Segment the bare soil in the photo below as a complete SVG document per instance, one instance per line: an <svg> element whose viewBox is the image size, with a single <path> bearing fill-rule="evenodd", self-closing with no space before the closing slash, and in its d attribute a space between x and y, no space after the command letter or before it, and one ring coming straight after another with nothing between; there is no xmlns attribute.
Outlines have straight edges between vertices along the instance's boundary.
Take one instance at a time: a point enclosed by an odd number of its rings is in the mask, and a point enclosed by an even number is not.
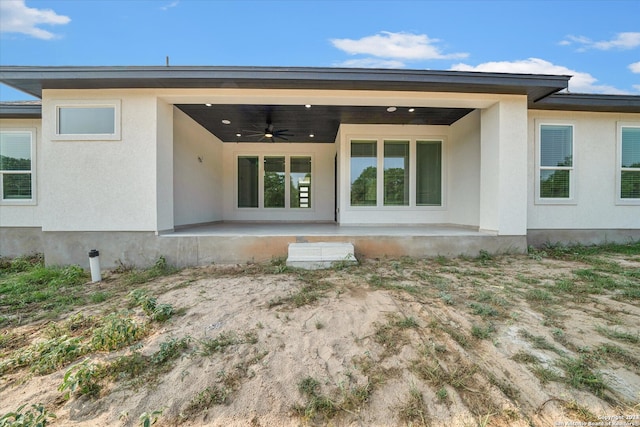
<svg viewBox="0 0 640 427"><path fill-rule="evenodd" d="M139 377L107 376L100 379L99 390L94 394L65 393L58 390L68 369L85 360L81 358L48 375L37 375L26 368L10 370L0 377L0 417L24 404L41 404L57 417L49 422L54 426L134 426L156 418L159 426L290 426L307 425L374 426L417 425L444 426L552 426L604 422L609 417L627 417L627 425L640 425L640 255L608 254L560 259L537 253L532 256L512 255L492 257L483 253L478 259L366 260L357 266L310 272L286 269L282 264L190 268L138 286L162 303L170 304L177 312L165 322L152 322L146 336L136 344L117 351L91 352L87 363L104 366L135 352L150 358L169 340L185 340L179 356L155 371ZM5 327L2 333L11 337L0 350L0 361L16 357L17 351L43 339L46 330L54 322ZM120 292L106 302L76 309L85 316L102 316L128 308L126 292ZM86 284L96 290L122 289L120 275L111 273L99 284ZM139 308L128 309L142 317Z"/></svg>

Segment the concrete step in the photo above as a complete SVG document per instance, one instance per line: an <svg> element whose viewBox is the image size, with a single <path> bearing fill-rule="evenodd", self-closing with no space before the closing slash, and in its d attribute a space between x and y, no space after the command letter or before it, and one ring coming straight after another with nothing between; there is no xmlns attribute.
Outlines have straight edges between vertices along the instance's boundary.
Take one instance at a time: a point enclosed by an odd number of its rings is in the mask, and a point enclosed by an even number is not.
<svg viewBox="0 0 640 427"><path fill-rule="evenodd" d="M330 242L316 242L312 243L290 243L288 247L288 257L286 263L287 266L311 270L331 267L337 263L357 263L354 253L354 247L352 243Z"/></svg>

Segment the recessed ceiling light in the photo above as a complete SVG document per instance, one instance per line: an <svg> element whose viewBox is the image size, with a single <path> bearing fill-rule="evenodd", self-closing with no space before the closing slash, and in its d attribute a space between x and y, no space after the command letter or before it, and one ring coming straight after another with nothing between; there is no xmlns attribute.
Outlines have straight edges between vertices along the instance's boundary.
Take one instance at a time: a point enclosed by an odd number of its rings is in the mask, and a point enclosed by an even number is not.
<svg viewBox="0 0 640 427"><path fill-rule="evenodd" d="M237 133L236 135L237 137L241 137L242 136L241 133Z"/></svg>
<svg viewBox="0 0 640 427"><path fill-rule="evenodd" d="M415 111L415 108L409 108L408 111L409 112L411 113Z"/></svg>
<svg viewBox="0 0 640 427"><path fill-rule="evenodd" d="M388 107L387 110L389 112L395 112L397 109L397 107L391 106L392 107Z"/></svg>
<svg viewBox="0 0 640 427"><path fill-rule="evenodd" d="M310 133L309 136L310 138L314 138L316 136L312 133Z"/></svg>
<svg viewBox="0 0 640 427"><path fill-rule="evenodd" d="M227 119L223 119L222 122L222 123L226 125L230 125L231 123L231 121Z"/></svg>
<svg viewBox="0 0 640 427"><path fill-rule="evenodd" d="M311 106L310 104L306 104L305 107L306 108L308 109L312 107Z"/></svg>
<svg viewBox="0 0 640 427"><path fill-rule="evenodd" d="M210 103L206 103L205 106L210 107L213 105Z"/></svg>

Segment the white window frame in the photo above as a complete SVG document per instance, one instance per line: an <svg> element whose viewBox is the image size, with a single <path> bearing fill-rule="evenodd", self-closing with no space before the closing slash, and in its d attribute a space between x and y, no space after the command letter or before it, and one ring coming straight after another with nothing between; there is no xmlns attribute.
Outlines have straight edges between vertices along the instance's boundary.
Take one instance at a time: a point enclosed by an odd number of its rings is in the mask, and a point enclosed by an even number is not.
<svg viewBox="0 0 640 427"><path fill-rule="evenodd" d="M51 139L55 141L117 141L121 140L121 100L117 99L107 99L103 100L66 100L54 101L55 109L54 120L52 126ZM61 134L59 131L59 114L61 109L66 108L108 108L110 107L114 108L114 132L109 134Z"/></svg>
<svg viewBox="0 0 640 427"><path fill-rule="evenodd" d="M37 186L36 161L37 131L35 128L1 128L0 132L5 133L29 133L31 136L30 146L31 154L31 167L30 171L0 171L0 205L37 205ZM4 199L3 180L5 174L17 174L20 173L31 173L31 199Z"/></svg>
<svg viewBox="0 0 640 427"><path fill-rule="evenodd" d="M315 202L316 184L314 176L314 155L306 153L294 153L284 154L280 152L273 153L259 154L252 152L243 153L234 153L234 210L238 211L289 212L315 212L316 200ZM265 157L284 157L285 161L285 206L281 208L277 207L264 207L264 161ZM293 157L309 157L311 162L311 184L310 188L311 196L309 201L312 205L308 208L304 207L291 207L290 194L291 194L289 182L290 183L291 168L290 159ZM258 207L238 207L238 157L258 157Z"/></svg>
<svg viewBox="0 0 640 427"><path fill-rule="evenodd" d="M622 128L640 128L640 122L617 122L617 133L616 138L617 142L616 169L616 188L615 201L617 205L640 205L640 198L621 198L621 176L623 170L636 171L640 171L640 168L622 168Z"/></svg>
<svg viewBox="0 0 640 427"><path fill-rule="evenodd" d="M536 144L535 181L535 199L536 204L556 205L573 205L577 204L576 175L577 154L576 139L576 126L572 123L548 121L541 121L536 123ZM541 156L542 152L541 147L542 143L541 138L542 134L541 130L543 126L566 126L572 128L572 166L568 167L550 166L541 166L542 161ZM542 170L569 170L569 197L565 198L545 198L541 197L541 182L540 178Z"/></svg>
<svg viewBox="0 0 640 427"><path fill-rule="evenodd" d="M348 179L346 199L348 209L353 210L416 211L441 211L447 209L447 180L448 138L443 135L403 135L389 134L382 137L369 135L352 134L346 136L347 147L346 151L347 157L346 172ZM376 205L370 206L358 206L351 205L351 143L356 140L368 140L377 143L376 150L377 156L376 161L377 173L376 178L377 182ZM384 141L409 141L409 205L384 205ZM441 156L441 203L437 205L417 205L417 181L416 177L417 169L416 163L417 141L424 142L440 142L442 147Z"/></svg>

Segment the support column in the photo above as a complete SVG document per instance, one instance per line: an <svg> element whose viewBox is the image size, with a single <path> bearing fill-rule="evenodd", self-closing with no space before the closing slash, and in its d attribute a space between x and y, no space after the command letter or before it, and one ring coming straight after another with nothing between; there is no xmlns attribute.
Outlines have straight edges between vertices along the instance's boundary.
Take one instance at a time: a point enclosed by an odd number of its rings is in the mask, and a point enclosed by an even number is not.
<svg viewBox="0 0 640 427"><path fill-rule="evenodd" d="M479 230L494 232L500 235L526 235L527 222L527 96L509 96L481 112L481 150Z"/></svg>
<svg viewBox="0 0 640 427"><path fill-rule="evenodd" d="M157 216L156 229L157 232L172 231L174 227L173 186L173 106L162 100L158 99L157 104L156 133L156 207Z"/></svg>

